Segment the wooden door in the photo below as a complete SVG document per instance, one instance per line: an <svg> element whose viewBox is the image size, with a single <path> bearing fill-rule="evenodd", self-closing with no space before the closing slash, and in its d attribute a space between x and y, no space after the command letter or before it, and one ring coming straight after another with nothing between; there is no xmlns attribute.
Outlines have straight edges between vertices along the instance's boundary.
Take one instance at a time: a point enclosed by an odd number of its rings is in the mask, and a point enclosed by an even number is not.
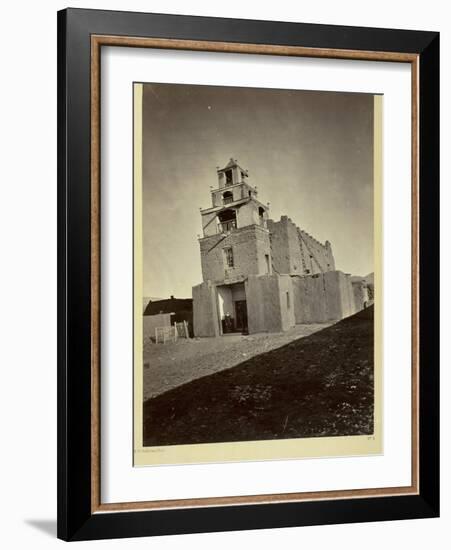
<svg viewBox="0 0 451 550"><path fill-rule="evenodd" d="M236 329L246 333L248 329L247 308L246 300L239 300L235 302L235 309Z"/></svg>

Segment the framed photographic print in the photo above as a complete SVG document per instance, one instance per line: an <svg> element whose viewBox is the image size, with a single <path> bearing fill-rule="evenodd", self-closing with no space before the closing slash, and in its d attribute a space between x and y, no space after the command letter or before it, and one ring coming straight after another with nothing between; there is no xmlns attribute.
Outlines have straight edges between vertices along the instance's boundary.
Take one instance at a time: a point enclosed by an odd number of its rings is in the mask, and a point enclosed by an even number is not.
<svg viewBox="0 0 451 550"><path fill-rule="evenodd" d="M439 514L438 272L439 34L430 32L70 9L58 13L59 128L58 143L59 204L58 537L73 540L431 517Z"/></svg>

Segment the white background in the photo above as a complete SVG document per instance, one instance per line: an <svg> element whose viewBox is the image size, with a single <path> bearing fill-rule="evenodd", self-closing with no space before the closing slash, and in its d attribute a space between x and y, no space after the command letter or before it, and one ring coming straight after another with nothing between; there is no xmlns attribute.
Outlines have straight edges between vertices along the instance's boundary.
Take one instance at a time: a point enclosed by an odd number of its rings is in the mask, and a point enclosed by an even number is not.
<svg viewBox="0 0 451 550"><path fill-rule="evenodd" d="M101 369L102 437L101 472L102 502L118 502L310 491L405 486L410 484L411 474L410 328L411 308L410 269L411 131L411 71L409 65L366 61L286 58L282 60L279 56L250 56L197 52L180 52L130 48L107 48L102 55L102 166L102 298ZM133 80L220 85L229 85L232 73L234 86L243 86L383 93L383 241L384 263L383 313L384 417L391 420L384 423L383 453L378 456L239 463L132 468L132 408L133 312L132 308L133 266L132 171L132 129L131 84Z"/></svg>
<svg viewBox="0 0 451 550"><path fill-rule="evenodd" d="M56 496L56 10L65 7L64 3L49 0L45 3L22 2L2 8L2 80L0 108L1 172L2 196L0 222L2 268L0 272L1 306L0 322L2 451L0 473L2 545L7 548L50 548L62 542L55 540ZM451 226L448 210L450 170L449 157L450 141L449 114L451 33L445 1L398 3L382 0L370 7L365 2L324 0L320 3L298 3L280 0L276 3L230 1L220 6L205 1L114 2L81 2L72 1L71 6L203 15L435 30L442 32L442 191L442 277L445 282L451 266L449 257ZM450 486L450 399L442 399L442 519L275 530L166 537L151 540L152 548L222 548L250 546L292 548L303 546L343 548L373 548L407 546L411 548L444 547L451 519ZM442 363L445 367L450 364L449 320L442 316ZM118 548L148 546L150 540L87 542L83 546L105 545ZM441 294L442 312L450 308L449 285L443 285ZM450 381L449 370L443 367L441 387L448 388Z"/></svg>

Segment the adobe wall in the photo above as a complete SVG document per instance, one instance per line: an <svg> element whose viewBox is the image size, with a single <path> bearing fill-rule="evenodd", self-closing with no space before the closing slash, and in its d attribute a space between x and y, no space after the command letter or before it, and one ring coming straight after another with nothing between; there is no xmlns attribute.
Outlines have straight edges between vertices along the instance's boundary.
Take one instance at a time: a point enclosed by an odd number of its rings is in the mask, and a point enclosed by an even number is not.
<svg viewBox="0 0 451 550"><path fill-rule="evenodd" d="M297 324L310 323L317 323L335 321L353 314L356 310L354 302L354 296L350 276L340 271L330 271L325 273L302 277L293 277L292 280L294 293L295 313L295 319Z"/></svg>
<svg viewBox="0 0 451 550"><path fill-rule="evenodd" d="M232 282L242 280L249 274L262 274L266 272L265 259L265 254L270 254L269 235L268 231L258 226L249 226L251 227L236 230L226 234L220 234L200 239L201 260L203 280L216 282L227 281ZM225 259L224 248L233 247L234 267L227 267Z"/></svg>
<svg viewBox="0 0 451 550"><path fill-rule="evenodd" d="M268 216L266 208L261 205L257 200L250 200L246 203L245 203L237 209L237 228L243 228L250 225L259 225L266 228L266 223ZM261 218L259 211L261 208L263 210Z"/></svg>
<svg viewBox="0 0 451 550"><path fill-rule="evenodd" d="M296 325L295 317L294 300L294 295L292 281L292 277L288 275L281 275L278 277L279 295L281 308L281 320L282 332Z"/></svg>
<svg viewBox="0 0 451 550"><path fill-rule="evenodd" d="M217 307L216 289L210 282L205 282L193 287L192 291L193 301L193 326L194 336L198 337L219 336L219 325Z"/></svg>
<svg viewBox="0 0 451 550"><path fill-rule="evenodd" d="M296 225L286 216L282 216L279 222L276 222L271 219L267 220L267 226L270 232L273 264L274 270L280 274L303 274L301 251L299 245L299 240Z"/></svg>
<svg viewBox="0 0 451 550"><path fill-rule="evenodd" d="M266 275L250 275L245 283L245 297L247 301L248 323L249 333L266 332L282 332L297 324L322 323L336 321L351 315L363 308L363 303L355 301L354 286L349 275L338 270L310 276L294 276L274 274ZM243 288L217 287L208 281L193 287L193 323L195 336L216 336L220 334L218 311L218 303L222 317L226 311L234 316L233 300L244 298Z"/></svg>
<svg viewBox="0 0 451 550"><path fill-rule="evenodd" d="M251 225L259 225L259 220L258 211L256 205L253 201L249 201L248 203L244 204L239 208L237 210L237 228L244 228Z"/></svg>
<svg viewBox="0 0 451 550"><path fill-rule="evenodd" d="M301 239L300 239L307 268L311 274L335 270L335 264L330 243L327 240L324 245L304 230L298 229Z"/></svg>
<svg viewBox="0 0 451 550"><path fill-rule="evenodd" d="M346 288L348 289L349 301L349 307L348 311L349 311L348 315L353 315L362 309L364 308L358 307L357 307L355 302L354 293L352 286L351 274L350 273L346 273Z"/></svg>
<svg viewBox="0 0 451 550"><path fill-rule="evenodd" d="M291 277L287 275L280 276L276 274L258 276L250 275L246 283L246 291L249 333L264 332L279 332L284 331L295 325L294 306L294 298ZM287 304L287 292L289 297Z"/></svg>
<svg viewBox="0 0 451 550"><path fill-rule="evenodd" d="M353 314L356 310L355 309L350 275L339 271L332 271L323 274L325 283L327 307L329 320L338 320Z"/></svg>
<svg viewBox="0 0 451 550"><path fill-rule="evenodd" d="M259 277L255 275L250 275L245 283L245 287L247 303L248 325L248 329L249 333L263 332L267 330L265 324L265 306L276 308L278 301L278 294L274 290L274 285L271 285L271 280L267 277ZM277 326L277 318L275 323Z"/></svg>
<svg viewBox="0 0 451 550"><path fill-rule="evenodd" d="M274 270L279 273L287 273L293 275L303 275L314 274L328 271L335 270L335 264L330 243L327 240L324 245L306 232L298 228L292 220L286 216L282 216L280 221L276 222L272 220L267 220L267 226L270 231L272 253Z"/></svg>
<svg viewBox="0 0 451 550"><path fill-rule="evenodd" d="M297 277L293 277L292 280L294 295L294 302L295 318L296 324L304 324L325 322L329 320L327 306L325 282L323 276L319 275L317 276Z"/></svg>
<svg viewBox="0 0 451 550"><path fill-rule="evenodd" d="M352 282L352 286L356 311L363 309L369 300L369 296L366 284L361 281Z"/></svg>

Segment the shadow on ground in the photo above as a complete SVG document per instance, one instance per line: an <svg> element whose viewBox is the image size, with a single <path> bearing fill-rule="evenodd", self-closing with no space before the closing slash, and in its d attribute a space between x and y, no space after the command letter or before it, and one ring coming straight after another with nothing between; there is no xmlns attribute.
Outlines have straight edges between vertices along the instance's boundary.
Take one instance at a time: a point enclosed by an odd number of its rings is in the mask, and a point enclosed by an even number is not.
<svg viewBox="0 0 451 550"><path fill-rule="evenodd" d="M371 435L373 431L374 390L373 363L373 306L314 334L294 341L282 347L256 356L230 369L198 379L148 400L144 403L143 420L144 429L143 440L144 446L156 446L204 443L351 435Z"/></svg>

